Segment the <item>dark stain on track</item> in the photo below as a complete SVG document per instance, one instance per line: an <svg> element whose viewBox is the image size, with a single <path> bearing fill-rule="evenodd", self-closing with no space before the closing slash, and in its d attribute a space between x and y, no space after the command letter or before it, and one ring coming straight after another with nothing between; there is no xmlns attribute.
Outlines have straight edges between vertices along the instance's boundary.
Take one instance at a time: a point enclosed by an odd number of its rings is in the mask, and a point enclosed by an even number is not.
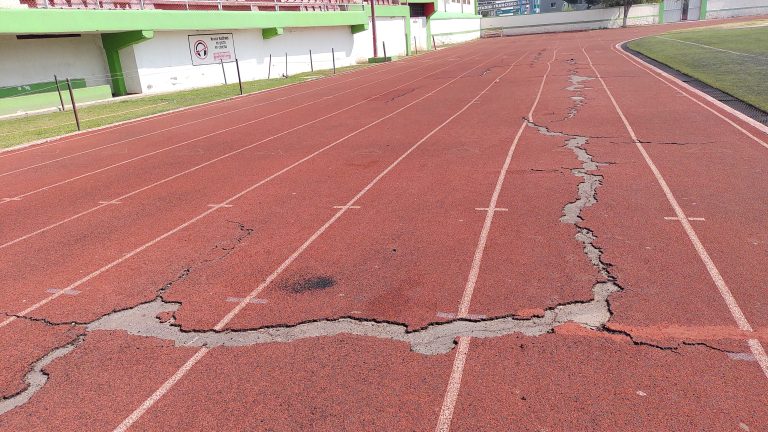
<svg viewBox="0 0 768 432"><path fill-rule="evenodd" d="M327 276L314 276L310 277L304 277L294 281L286 283L282 288L284 290L291 293L298 294L322 290L330 288L336 284L336 280L334 278Z"/></svg>

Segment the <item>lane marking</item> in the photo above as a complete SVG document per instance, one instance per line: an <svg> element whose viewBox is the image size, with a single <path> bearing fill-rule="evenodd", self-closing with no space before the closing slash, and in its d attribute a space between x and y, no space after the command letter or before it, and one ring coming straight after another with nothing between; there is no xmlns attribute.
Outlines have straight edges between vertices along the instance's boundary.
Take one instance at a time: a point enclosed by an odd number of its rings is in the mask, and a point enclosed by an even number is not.
<svg viewBox="0 0 768 432"><path fill-rule="evenodd" d="M133 191L116 198L114 200L121 200L165 183L192 172L223 159L239 153L266 142L313 124L351 109L364 103L377 98L394 90L410 84L439 72L454 65L449 64L433 72L410 81L403 83L396 87L388 89L384 92L319 118L300 125L233 151L210 160L186 170ZM101 205L86 210L15 239L0 245L0 249L10 246L66 223L98 210L105 205ZM469 61L479 57L474 55L465 61ZM393 115L400 111L396 111ZM22 198L14 198L19 200Z"/></svg>
<svg viewBox="0 0 768 432"><path fill-rule="evenodd" d="M214 330L220 331L254 298L260 293L275 279L305 250L337 220L346 212L348 208L342 208L312 235L271 274L240 303L236 306L215 326ZM116 428L115 432L121 432L126 430L136 421L158 400L171 389L175 383L189 371L194 364L208 352L209 348L202 348L149 398ZM403 160L420 146L454 119L473 105L472 104L499 81L495 80L486 87L473 99L450 117L418 141L376 177L350 200L345 207L352 206L388 173L398 165ZM491 60L498 58L501 53L484 62L477 65L445 84L442 88L452 83ZM508 74L517 63L528 54L527 52L516 61L501 75L499 79Z"/></svg>
<svg viewBox="0 0 768 432"><path fill-rule="evenodd" d="M105 204L103 205L110 204L114 204L112 205L118 204L122 204L122 201L112 200L110 201L100 201L97 203L101 204Z"/></svg>
<svg viewBox="0 0 768 432"><path fill-rule="evenodd" d="M12 198L4 198L0 199L0 203L4 203L12 201L19 201L23 198L18 197L14 197Z"/></svg>
<svg viewBox="0 0 768 432"><path fill-rule="evenodd" d="M687 41L661 36L652 36L655 38L663 39L677 42L706 48L710 49L729 53L744 56L752 57L761 59L768 60L768 57L752 54L745 53L723 49L703 44Z"/></svg>
<svg viewBox="0 0 768 432"><path fill-rule="evenodd" d="M450 312L437 312L436 315L437 317L445 319L453 319L462 318L470 320L482 320L487 318L487 315L473 314L468 314L460 318L458 314Z"/></svg>
<svg viewBox="0 0 768 432"><path fill-rule="evenodd" d="M697 217L688 217L687 219L690 221L705 221L705 218ZM664 217L665 220L669 220L672 221L672 220L677 221L679 220L679 218L675 216L676 217Z"/></svg>
<svg viewBox="0 0 768 432"><path fill-rule="evenodd" d="M50 288L46 290L46 292L54 294L61 292L63 294L73 296L80 294L80 291L76 290L70 290L65 292L64 293L62 289Z"/></svg>
<svg viewBox="0 0 768 432"><path fill-rule="evenodd" d="M233 102L246 101L267 94L278 93L284 90L291 90L301 84L307 83L312 81L304 81L296 83L259 91L241 96L237 96L176 109L136 119L128 120L114 124L102 126L61 138L52 137L49 142L25 144L6 149L0 149L0 158L16 155L29 151L63 143L72 142L82 138L86 138L134 125L148 122L158 119L162 120L173 115L187 113ZM322 86L316 87L300 92L294 93L275 99L237 109L213 116L179 125L182 126L208 120L219 116L272 103L315 91L343 84L363 78L372 76L387 72L394 67L386 67L392 64L397 65L403 64L410 65L409 58L397 62L382 63L374 67L365 68L361 70L353 70L340 73L335 76L329 76L324 79L335 82ZM345 78L349 75L355 76L349 79L332 80L337 77ZM131 139L139 139L150 135L142 135ZM158 133L169 129L162 129L152 133ZM372 73L364 73L369 69L375 71Z"/></svg>
<svg viewBox="0 0 768 432"><path fill-rule="evenodd" d="M230 204L209 204L208 207L217 208L215 209L224 208L230 208L234 206Z"/></svg>
<svg viewBox="0 0 768 432"><path fill-rule="evenodd" d="M228 204L299 165L357 134L370 128L399 113L432 95L459 79L462 75L457 77L395 111L372 122L310 154L231 197L221 204ZM135 249L119 258L69 285L65 290L74 289L125 261L135 255L206 217L220 207L212 207L206 211ZM62 294L58 292L32 305L17 315L22 316L43 306ZM13 322L18 316L11 316L0 323L1 328ZM412 81L418 81L453 65L449 65L425 76L418 77ZM18 239L0 246L1 247L20 241ZM500 56L500 54L480 64L486 63ZM298 126L279 135L285 134L302 126ZM469 58L469 61L481 56L483 54ZM382 94L392 92L391 88ZM89 213L91 210L80 213L82 214ZM400 86L411 84L408 82ZM349 109L355 105L343 109ZM381 96L377 95L370 99ZM347 210L341 209L342 213ZM327 116L336 115L332 113Z"/></svg>
<svg viewBox="0 0 768 432"><path fill-rule="evenodd" d="M661 70L646 64L623 51L619 46L632 40L615 45L612 49L635 66L643 70L650 75L673 89L679 94L684 96L717 116L728 123L743 134L767 149L768 144L708 105L688 94L683 88L699 96L748 124L756 129L768 134L768 126L762 124L715 99L705 93L686 84L674 77ZM661 77L662 76L677 83L681 88L674 85Z"/></svg>
<svg viewBox="0 0 768 432"><path fill-rule="evenodd" d="M507 211L510 209L506 208L475 208L475 210L482 211L490 212L501 211Z"/></svg>
<svg viewBox="0 0 768 432"><path fill-rule="evenodd" d="M248 300L245 299L247 298L239 297L227 297L225 301L231 303L236 303L247 302L253 304L267 304L268 300L267 299L263 299L255 298Z"/></svg>
<svg viewBox="0 0 768 432"><path fill-rule="evenodd" d="M744 314L715 264L711 258L675 197L661 173L637 137L634 131L607 85L584 48L581 49L587 58L590 66L597 76L631 138L655 177L693 246L707 270L712 280L715 284L739 329L746 332L753 332L753 328L749 323ZM768 359L760 342L755 339L751 339L747 342L752 352L758 360L762 355L764 360L759 362L763 373L768 379Z"/></svg>
<svg viewBox="0 0 768 432"><path fill-rule="evenodd" d="M146 153L88 172L18 195L19 198L28 196L56 187L96 174L176 148L209 138L216 135L256 123L314 104L320 101L319 99L314 99L308 102L252 120L214 131L210 133ZM354 91L366 86L380 84L382 79L334 94L334 97ZM74 155L71 155L51 161L1 174L0 177L59 160L67 158ZM418 70L428 66L424 65L411 71L407 71L389 76L385 79L393 78L400 75ZM131 138L111 144L107 146L115 145L136 139L136 138ZM151 133L137 138L140 138L152 135ZM223 114L219 114L208 118L214 118ZM174 126L181 127L190 123ZM331 116L325 116L320 119L324 119Z"/></svg>
<svg viewBox="0 0 768 432"><path fill-rule="evenodd" d="M547 64L547 69L543 76L535 99L529 111L527 119L523 121L514 138L506 156L489 203L485 220L475 251L471 267L462 298L459 305L457 316L461 318L468 316L472 297L479 275L481 264L495 212L497 202L503 186L516 147L529 121L533 122L534 112L541 98L545 83L551 70L551 65L555 61L558 49L554 49L552 58ZM449 432L456 404L459 395L464 367L469 349L470 337L460 337L458 347L435 430L437 432Z"/></svg>
<svg viewBox="0 0 768 432"><path fill-rule="evenodd" d="M333 206L334 209L359 209L362 207L358 206L348 206L340 205L338 206Z"/></svg>

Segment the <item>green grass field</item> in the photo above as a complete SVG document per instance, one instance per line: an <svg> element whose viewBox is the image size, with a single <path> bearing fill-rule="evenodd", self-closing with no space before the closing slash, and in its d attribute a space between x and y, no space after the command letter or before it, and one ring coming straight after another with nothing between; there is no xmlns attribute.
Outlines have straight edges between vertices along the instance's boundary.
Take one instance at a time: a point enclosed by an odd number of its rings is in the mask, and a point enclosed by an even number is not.
<svg viewBox="0 0 768 432"><path fill-rule="evenodd" d="M671 32L660 35L643 38L629 43L630 48L667 65L763 110L768 112L768 21L726 25L690 30Z"/></svg>
<svg viewBox="0 0 768 432"><path fill-rule="evenodd" d="M123 99L108 103L85 106L78 108L82 129L84 130L181 108L226 98L239 94L238 83L226 85L190 90L158 95ZM0 121L0 148L6 148L37 140L66 134L77 130L72 111L68 111L18 117ZM243 89L246 94L300 82L319 77L331 75L333 70L323 70L293 75L288 78L278 78L244 82ZM358 65L337 69L337 73L356 68L365 67L369 65Z"/></svg>

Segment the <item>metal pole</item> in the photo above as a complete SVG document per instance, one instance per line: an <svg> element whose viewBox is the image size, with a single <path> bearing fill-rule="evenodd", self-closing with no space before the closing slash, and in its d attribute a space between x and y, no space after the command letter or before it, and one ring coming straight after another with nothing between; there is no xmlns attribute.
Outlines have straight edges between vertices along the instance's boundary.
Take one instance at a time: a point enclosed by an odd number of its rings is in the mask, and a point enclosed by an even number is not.
<svg viewBox="0 0 768 432"><path fill-rule="evenodd" d="M62 112L65 111L65 105L63 99L63 98L60 87L59 82L56 75L54 73L54 78L57 90L61 105Z"/></svg>
<svg viewBox="0 0 768 432"><path fill-rule="evenodd" d="M140 0L140 9L142 9L143 11L144 7L144 0Z"/></svg>
<svg viewBox="0 0 768 432"><path fill-rule="evenodd" d="M437 46L434 35L432 35L433 49L436 50L437 50Z"/></svg>
<svg viewBox="0 0 768 432"><path fill-rule="evenodd" d="M335 56L335 52L333 47L332 50L332 58L333 70L333 74L336 74L336 69Z"/></svg>
<svg viewBox="0 0 768 432"><path fill-rule="evenodd" d="M370 0L371 12L372 31L373 51L373 58L378 57L377 38L376 25L375 4L375 0Z"/></svg>
<svg viewBox="0 0 768 432"><path fill-rule="evenodd" d="M388 57L387 56L386 47L385 41L382 41L383 49L384 58Z"/></svg>
<svg viewBox="0 0 768 432"><path fill-rule="evenodd" d="M288 78L288 56L286 51L285 56L285 78Z"/></svg>
<svg viewBox="0 0 768 432"><path fill-rule="evenodd" d="M67 78L66 81L68 88L70 96L73 111L78 131L82 130L81 129L80 122L77 110L74 96L71 82L69 78Z"/></svg>
<svg viewBox="0 0 768 432"><path fill-rule="evenodd" d="M268 77L266 78L269 79L270 79L271 75L272 56L272 54L271 53L269 56Z"/></svg>
<svg viewBox="0 0 768 432"><path fill-rule="evenodd" d="M220 60L221 67L224 79L224 84L226 85L228 84L225 70L223 62L223 60Z"/></svg>
<svg viewBox="0 0 768 432"><path fill-rule="evenodd" d="M235 61L237 73L238 80L239 86L240 94L243 95L243 88L240 71L238 59L236 57Z"/></svg>
<svg viewBox="0 0 768 432"><path fill-rule="evenodd" d="M417 45L416 36L413 37L414 46L414 50L415 54L418 54L418 50Z"/></svg>
<svg viewBox="0 0 768 432"><path fill-rule="evenodd" d="M315 71L314 70L313 65L313 61L312 52L310 48L309 52L310 64L311 68L311 72Z"/></svg>

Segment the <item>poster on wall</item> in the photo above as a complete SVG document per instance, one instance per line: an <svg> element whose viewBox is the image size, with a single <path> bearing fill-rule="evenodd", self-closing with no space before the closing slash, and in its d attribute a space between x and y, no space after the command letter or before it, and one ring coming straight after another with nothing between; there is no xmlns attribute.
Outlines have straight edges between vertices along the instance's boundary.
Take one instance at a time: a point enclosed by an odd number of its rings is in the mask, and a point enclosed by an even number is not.
<svg viewBox="0 0 768 432"><path fill-rule="evenodd" d="M201 65L216 64L222 62L232 62L236 59L235 52L233 33L220 33L218 34L206 34L188 35L190 53L193 66Z"/></svg>

